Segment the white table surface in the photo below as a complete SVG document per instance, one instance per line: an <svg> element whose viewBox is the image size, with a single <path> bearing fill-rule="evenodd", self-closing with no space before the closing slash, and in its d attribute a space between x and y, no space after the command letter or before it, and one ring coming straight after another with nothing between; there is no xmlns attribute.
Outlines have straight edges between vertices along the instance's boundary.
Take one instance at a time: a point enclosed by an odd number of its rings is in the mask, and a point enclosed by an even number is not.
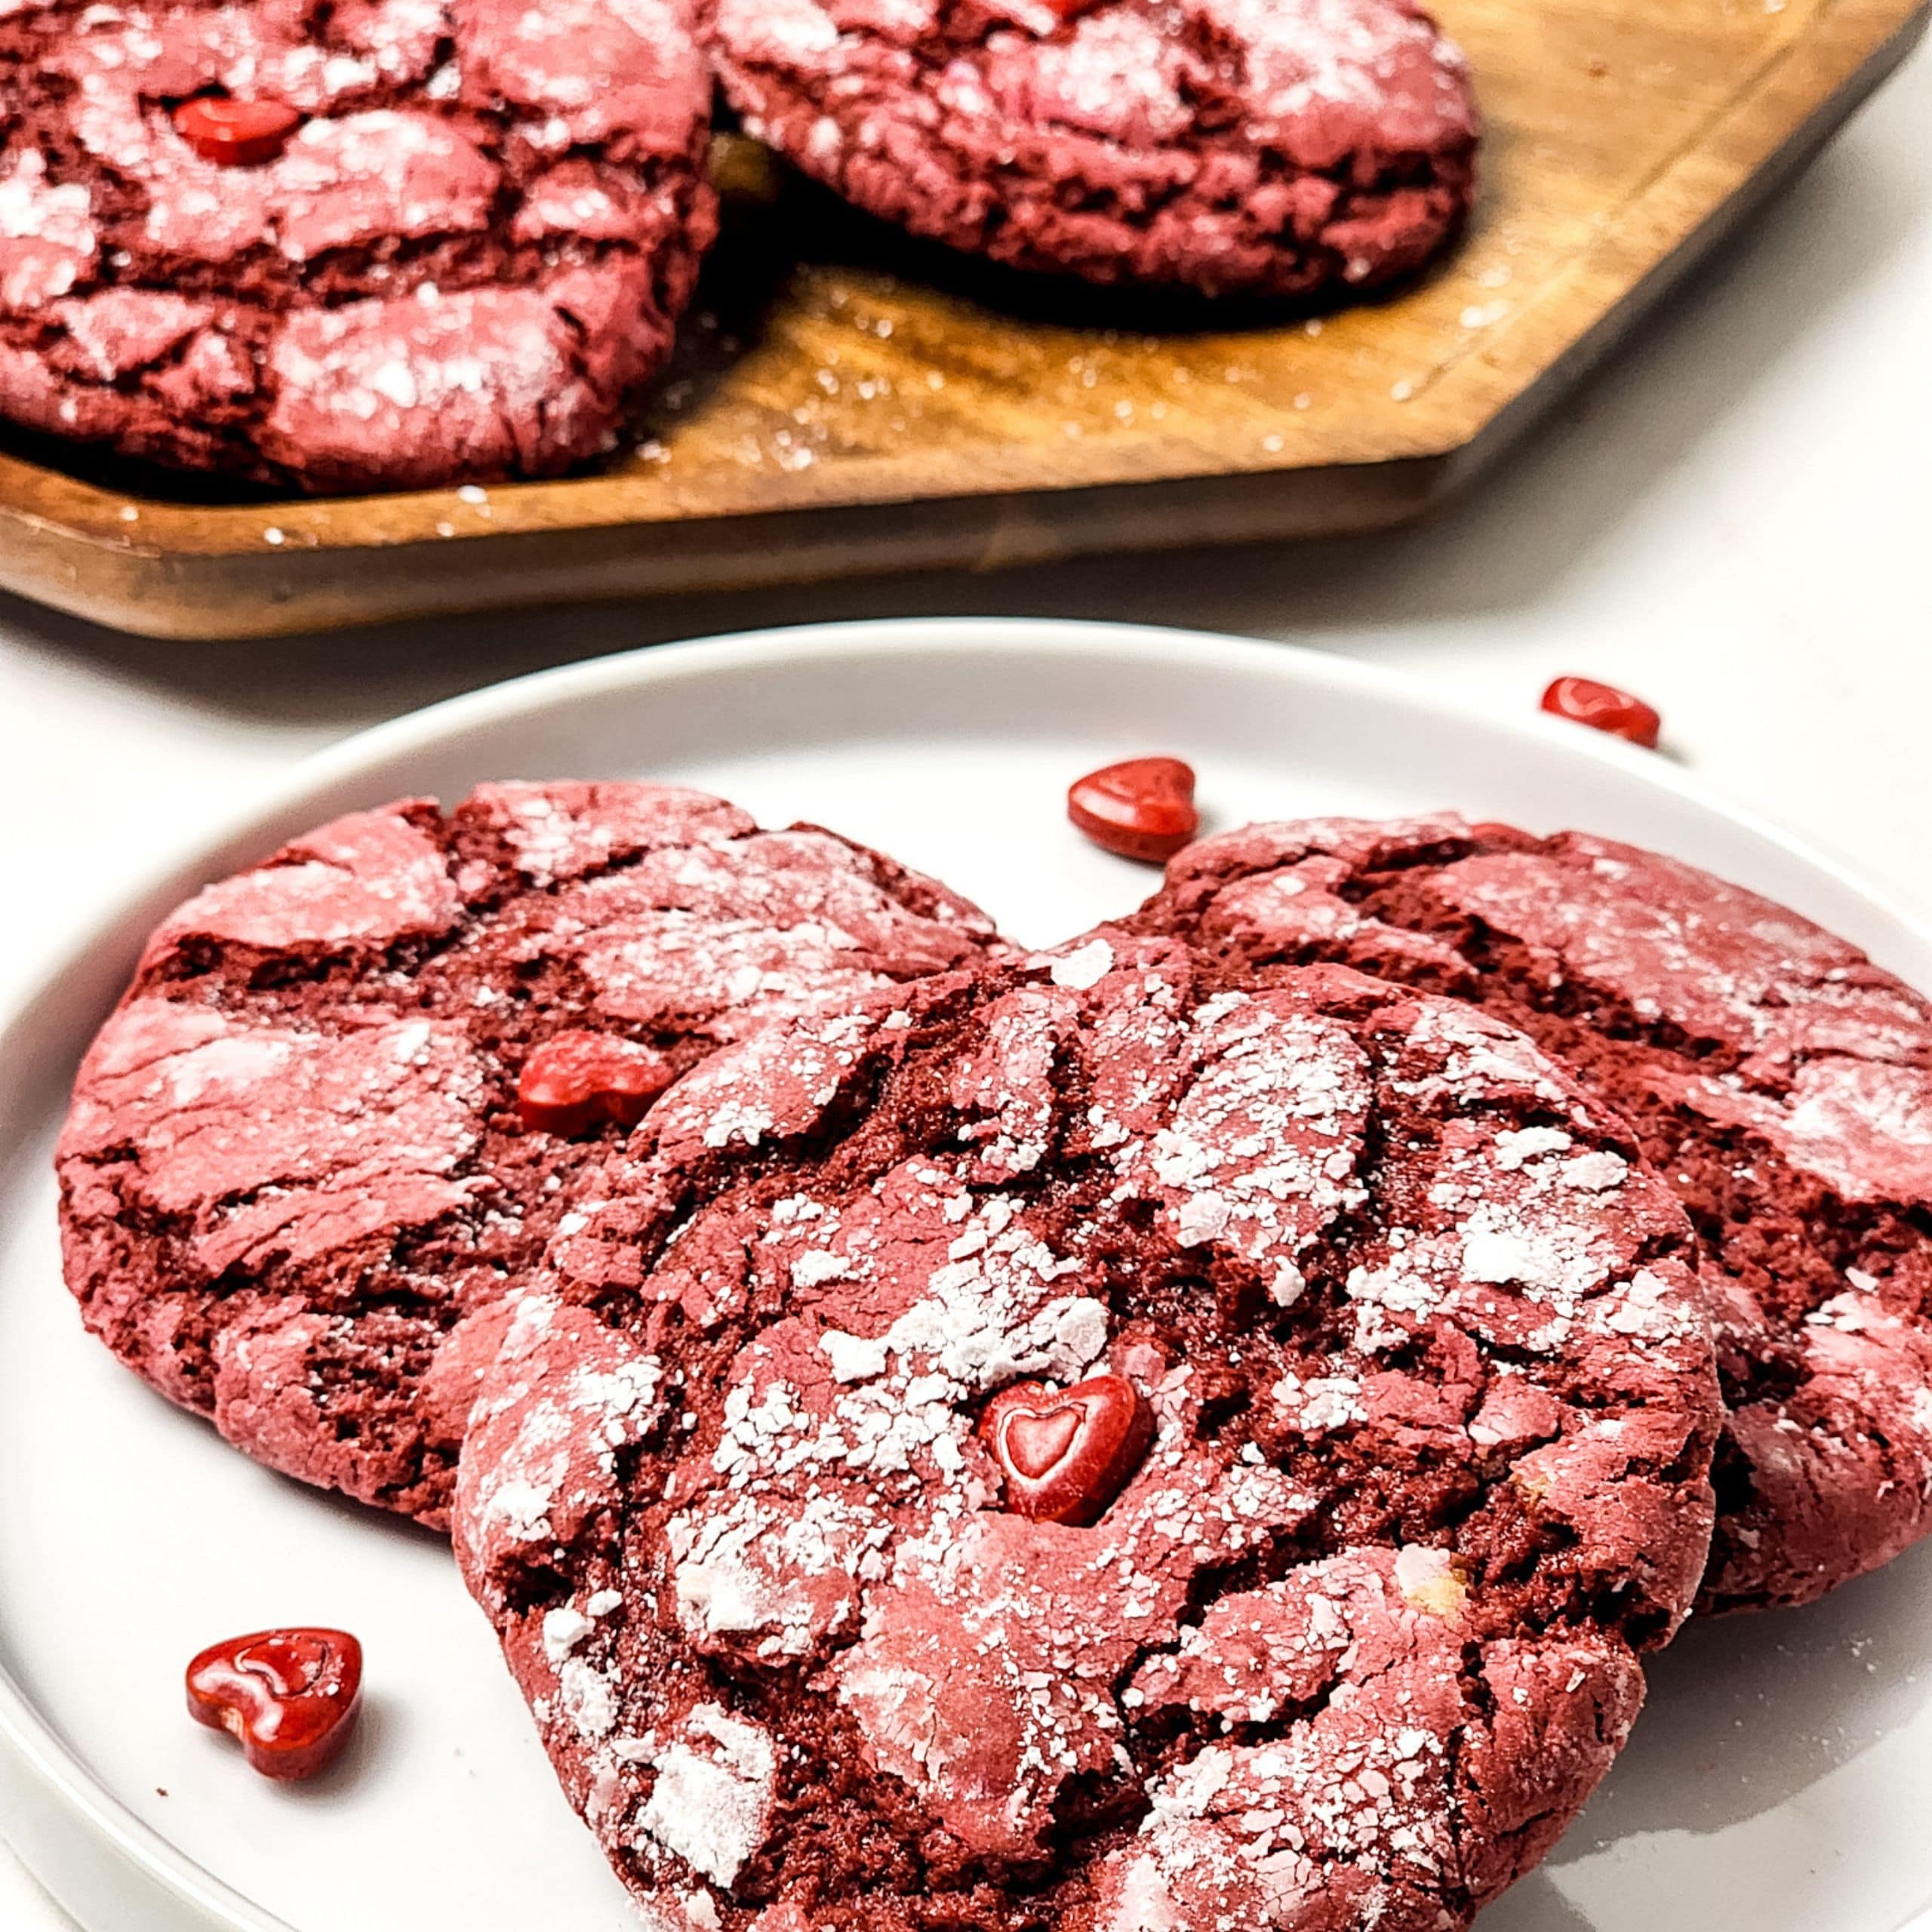
<svg viewBox="0 0 1932 1932"><path fill-rule="evenodd" d="M1226 629L1317 644L1441 680L1510 715L1531 707L1550 675L1577 670L1628 685L1660 706L1670 750L1728 792L1847 854L1910 904L1932 909L1932 54L1921 54L1793 189L1629 345L1616 364L1462 506L1421 530L1329 544L1093 561L995 576L933 575L760 594L440 622L342 637L200 647L124 638L0 595L0 820L14 857L0 1000L26 983L57 941L102 900L238 807L295 759L342 735L439 697L543 666L664 638L843 616L982 613L1106 617ZM69 1932L67 1921L0 1847L0 1924L24 1932Z"/></svg>

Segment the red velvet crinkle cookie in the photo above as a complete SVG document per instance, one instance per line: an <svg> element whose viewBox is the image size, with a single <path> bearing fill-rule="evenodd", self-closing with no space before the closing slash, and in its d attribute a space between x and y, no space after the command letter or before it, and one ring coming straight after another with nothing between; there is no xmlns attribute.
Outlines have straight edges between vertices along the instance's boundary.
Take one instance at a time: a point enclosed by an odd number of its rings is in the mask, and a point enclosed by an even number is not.
<svg viewBox="0 0 1932 1932"><path fill-rule="evenodd" d="M1415 270L1458 231L1472 198L1477 122L1463 57L1411 0L998 0L960 8L943 0L701 0L700 20L728 96L752 133L860 208L920 235L1023 269L1072 272L1097 281L1180 285L1211 294L1307 295L1327 288L1365 291Z"/></svg>
<svg viewBox="0 0 1932 1932"><path fill-rule="evenodd" d="M256 1458L289 1474L435 1523L443 1521L475 1375L500 1336L500 1297L540 1258L574 1174L680 1072L752 1027L978 957L990 941L982 917L938 886L821 830L763 831L724 801L676 788L614 783L485 786L442 817L433 801L413 798L334 821L188 902L152 936L131 986L83 1062L58 1154L66 1275L90 1327L135 1371ZM586 1033L617 1064L616 1108L521 1109L518 1091L561 1038L578 1049L563 1071L581 1079Z"/></svg>
<svg viewBox="0 0 1932 1932"><path fill-rule="evenodd" d="M1711 1610L1801 1602L1887 1561L1932 1527L1932 1004L1850 946L1785 908L1675 860L1574 832L1546 838L1447 816L1385 823L1328 820L1254 827L1201 841L1178 857L1139 924L1180 933L1229 962L1337 961L1472 999L1525 1029L1633 1123L1647 1155L1687 1207L1706 1245L1729 1425L1716 1464L1720 1518L1703 1604Z"/></svg>
<svg viewBox="0 0 1932 1932"><path fill-rule="evenodd" d="M552 474L611 447L626 402L665 358L715 220L703 167L711 86L680 0L0 0L0 414L35 429L165 463L307 490L337 491ZM237 117L285 131L251 146L221 138Z"/></svg>
<svg viewBox="0 0 1932 1932"><path fill-rule="evenodd" d="M1615 1118L1518 1034L1473 1010L1329 968L1236 980L1180 946L1108 933L1014 968L942 977L740 1044L688 1075L585 1188L486 1377L459 1472L455 1540L568 1789L657 1931L1254 1926L1407 1932L1458 1927L1544 1851L1611 1761L1641 1698L1638 1653L1667 1638L1688 1607L1707 1550L1718 1393L1684 1218Z"/></svg>

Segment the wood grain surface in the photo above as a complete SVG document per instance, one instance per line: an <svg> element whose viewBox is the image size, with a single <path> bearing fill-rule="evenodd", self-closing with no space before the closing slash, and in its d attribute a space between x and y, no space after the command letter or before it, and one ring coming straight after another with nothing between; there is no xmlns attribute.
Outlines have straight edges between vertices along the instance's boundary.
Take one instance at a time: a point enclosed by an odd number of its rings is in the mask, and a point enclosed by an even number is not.
<svg viewBox="0 0 1932 1932"><path fill-rule="evenodd" d="M721 149L732 213L677 358L648 403L632 445L598 473L558 481L331 500L234 500L17 441L0 444L0 585L100 621L156 637L257 636L441 611L764 583L920 565L994 566L1085 551L1370 529L1418 515L1463 485L1597 358L1736 220L1776 192L1925 29L1928 0L1442 0L1438 11L1470 54L1487 126L1482 200L1464 246L1424 281L1383 303L1307 316L1167 307L995 273L887 235L736 143Z"/></svg>

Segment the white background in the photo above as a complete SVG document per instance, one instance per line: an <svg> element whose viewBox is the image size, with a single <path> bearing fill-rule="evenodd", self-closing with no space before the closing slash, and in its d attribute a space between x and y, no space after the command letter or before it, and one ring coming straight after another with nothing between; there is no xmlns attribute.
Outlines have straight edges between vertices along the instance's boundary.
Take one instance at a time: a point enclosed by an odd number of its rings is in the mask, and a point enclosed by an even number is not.
<svg viewBox="0 0 1932 1932"><path fill-rule="evenodd" d="M938 575L763 594L439 623L335 638L202 646L124 638L0 596L0 817L10 859L0 1001L28 982L66 934L164 854L192 843L302 755L353 730L454 692L557 662L671 637L845 616L986 612L1131 619L1290 638L1412 669L1510 714L1531 707L1549 676L1577 670L1629 685L1664 711L1669 749L1717 786L1850 857L1909 905L1932 914L1932 57L1921 55L1790 192L1626 348L1617 362L1460 507L1420 531L1343 543L1087 563L998 576ZM0 1851L0 1925L48 1932L68 1924Z"/></svg>

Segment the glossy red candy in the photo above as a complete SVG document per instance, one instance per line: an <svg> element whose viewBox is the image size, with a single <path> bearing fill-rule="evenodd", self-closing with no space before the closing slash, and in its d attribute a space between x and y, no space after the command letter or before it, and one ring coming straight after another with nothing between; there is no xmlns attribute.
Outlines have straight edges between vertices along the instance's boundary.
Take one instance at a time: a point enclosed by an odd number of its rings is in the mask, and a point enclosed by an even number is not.
<svg viewBox="0 0 1932 1932"><path fill-rule="evenodd" d="M229 1733L241 1743L248 1764L262 1775L284 1781L311 1778L326 1767L345 1745L360 1709L363 1654L358 1639L345 1632L325 1629L293 1628L254 1633L211 1646L192 1660L185 1675L188 1709L198 1723Z"/></svg>
<svg viewBox="0 0 1932 1932"><path fill-rule="evenodd" d="M518 1080L517 1105L524 1126L571 1138L588 1133L601 1124L634 1126L675 1077L675 1069L663 1054L619 1036L586 1031L571 1031L555 1035L537 1048L523 1065Z"/></svg>
<svg viewBox="0 0 1932 1932"><path fill-rule="evenodd" d="M1124 761L1089 774L1069 788L1068 814L1076 827L1103 848L1123 857L1162 863L1195 836L1200 820L1194 804L1195 774L1189 765L1174 758L1154 757Z"/></svg>
<svg viewBox="0 0 1932 1932"><path fill-rule="evenodd" d="M174 109L172 118L176 131L205 159L226 165L253 165L270 161L278 155L303 118L297 111L284 103L266 100L245 100L223 97L199 97L183 102Z"/></svg>
<svg viewBox="0 0 1932 1932"><path fill-rule="evenodd" d="M1619 737L1646 749L1657 748L1662 725L1659 712L1641 700L1614 686L1580 676L1561 676L1552 681L1542 696L1542 710Z"/></svg>
<svg viewBox="0 0 1932 1932"><path fill-rule="evenodd" d="M1152 1412L1134 1385L1122 1377L1109 1374L1096 1377L1056 1394L1030 1381L1013 1385L994 1398L983 1415L978 1431L1001 1470L1007 1509L1029 1518L1085 1526L1097 1522L1140 1464L1152 1438Z"/></svg>

